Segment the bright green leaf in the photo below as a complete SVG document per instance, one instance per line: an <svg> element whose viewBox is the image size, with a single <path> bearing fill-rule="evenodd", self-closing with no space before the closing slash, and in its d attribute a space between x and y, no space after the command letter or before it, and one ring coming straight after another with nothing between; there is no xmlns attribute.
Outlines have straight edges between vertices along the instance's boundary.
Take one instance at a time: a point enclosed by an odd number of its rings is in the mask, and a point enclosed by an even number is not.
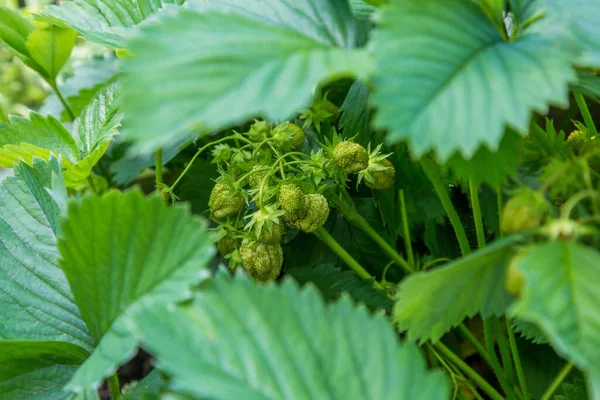
<svg viewBox="0 0 600 400"><path fill-rule="evenodd" d="M0 341L0 398L5 399L51 400L98 399L97 392L90 391L78 397L71 393L64 391L63 387L68 381L76 370L78 366L87 356L87 352L72 344L52 341Z"/></svg>
<svg viewBox="0 0 600 400"><path fill-rule="evenodd" d="M597 283L600 278L600 252L572 241L557 241L539 245L531 248L519 258L515 268L523 273L524 285L522 296L511 308L511 313L517 317L535 324L540 328L558 353L571 360L582 370L600 368L600 292L597 287Z"/></svg>
<svg viewBox="0 0 600 400"><path fill-rule="evenodd" d="M49 82L54 82L60 71L68 59L75 44L77 35L74 30L51 26L50 27L36 30L29 35L25 44L27 50L31 58L42 68L38 72Z"/></svg>
<svg viewBox="0 0 600 400"><path fill-rule="evenodd" d="M416 345L409 343L400 344L391 326L382 315L370 316L364 308L356 308L347 298L327 307L313 288L300 290L290 280L279 286L258 284L242 276L232 278L223 272L213 279L204 283L192 301L173 310L162 307L146 308L136 319L143 345L157 357L157 367L171 377L171 389L203 398L263 400L270 399L385 399L391 396L402 399L444 399L450 396L449 383L440 372L427 372L425 361Z"/></svg>
<svg viewBox="0 0 600 400"><path fill-rule="evenodd" d="M58 244L62 258L61 265L67 277L77 304L93 338L101 342L94 353L77 373L69 385L69 390L78 390L96 385L120 364L132 356L135 349L135 340L128 330L127 323L132 310L154 302L175 302L190 296L190 286L198 282L206 271L206 265L212 254L212 240L203 221L192 216L184 206L169 207L157 196L145 198L140 191L135 190L125 193L111 192L101 198L91 196L69 204L68 217L61 225L64 233Z"/></svg>
<svg viewBox="0 0 600 400"><path fill-rule="evenodd" d="M346 0L328 0L270 1L268 6L257 0L213 0L192 4L197 10L181 10L175 14L166 14L159 23L143 27L140 37L131 42L132 56L124 59L124 69L127 75L124 86L130 114L126 136L134 141L137 152L149 152L178 140L191 137L204 129L216 130L243 122L253 117L262 116L269 120L284 120L311 103L315 85L346 76L364 76L370 71L371 64L366 51L353 49L356 41L355 23Z"/></svg>
<svg viewBox="0 0 600 400"><path fill-rule="evenodd" d="M391 5L382 7L377 15L378 27L373 33L372 50L375 54L377 74L373 80L374 87L373 104L379 108L374 121L378 126L389 130L388 141L408 140L413 155L421 156L430 150L435 150L440 160L445 161L458 151L468 160L484 143L492 151L497 150L507 124L520 132L527 132L532 110L546 112L549 103L565 106L568 101L568 83L576 77L571 65L576 56L569 41L563 38L565 29L555 21L545 19L530 26L515 42L504 42L502 36L474 2L461 0L394 0Z"/></svg>
<svg viewBox="0 0 600 400"><path fill-rule="evenodd" d="M408 333L409 340L417 339L423 342L430 340L434 342L438 340L448 331L459 324L465 319L480 313L484 318L493 315L502 315L513 300L504 287L506 268L514 252L513 249L520 238L514 236L493 244L470 255L429 271L416 273L403 280L399 286L394 313L394 318L400 330Z"/></svg>
<svg viewBox="0 0 600 400"><path fill-rule="evenodd" d="M33 167L21 161L15 168L13 177L6 178L0 185L0 261L0 308L2 312L0 323L0 339L9 340L54 340L71 343L89 351L93 348L94 344L75 304L66 279L58 264L58 251L56 247L56 236L59 232L58 216L60 211L46 190L50 186L53 174L60 174L60 163L52 156L47 163L39 159L33 159Z"/></svg>
<svg viewBox="0 0 600 400"><path fill-rule="evenodd" d="M75 30L88 40L102 45L112 49L126 48L126 40L132 33L132 28L154 13L168 4L180 4L184 1L174 0L142 0L138 1L128 0L106 0L102 1L88 0L61 1L60 6L52 5L48 6L37 17L42 20L63 27L69 27Z"/></svg>
<svg viewBox="0 0 600 400"><path fill-rule="evenodd" d="M575 35L578 43L584 51L579 61L580 64L586 66L600 68L600 24L597 23L600 18L600 3L596 0L545 0L547 10L558 18L563 19L568 19L571 24L571 28Z"/></svg>
<svg viewBox="0 0 600 400"><path fill-rule="evenodd" d="M18 10L5 7L0 7L0 42L5 45L24 61L30 60L28 51L26 45L27 37L36 29L35 25Z"/></svg>

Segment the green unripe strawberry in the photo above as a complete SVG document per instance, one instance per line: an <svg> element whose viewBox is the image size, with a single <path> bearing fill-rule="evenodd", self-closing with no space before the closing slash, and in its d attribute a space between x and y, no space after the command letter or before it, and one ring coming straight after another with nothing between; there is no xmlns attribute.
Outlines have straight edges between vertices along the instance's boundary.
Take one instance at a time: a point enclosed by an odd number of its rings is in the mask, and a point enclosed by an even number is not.
<svg viewBox="0 0 600 400"><path fill-rule="evenodd" d="M267 175L269 171L265 167L264 165L256 165L252 167L248 180L249 186L254 189L258 189L261 185L263 180ZM268 185L268 182L265 183ZM258 171L261 170L263 171Z"/></svg>
<svg viewBox="0 0 600 400"><path fill-rule="evenodd" d="M300 148L304 143L305 139L305 133L303 129L297 125L293 123L289 122L284 122L273 129L272 135L273 139L280 143L280 145L284 148L292 150L296 150Z"/></svg>
<svg viewBox="0 0 600 400"><path fill-rule="evenodd" d="M251 242L246 239L241 243L240 254L242 261L242 265L249 275L258 281L265 282L275 280L279 275L281 271L283 262L283 251L279 244L273 245L256 242Z"/></svg>
<svg viewBox="0 0 600 400"><path fill-rule="evenodd" d="M304 232L310 233L315 231L325 224L329 215L329 206L326 198L320 194L310 194L305 196L308 204L308 210L304 218L292 224Z"/></svg>
<svg viewBox="0 0 600 400"><path fill-rule="evenodd" d="M508 292L515 297L520 297L524 283L524 278L522 272L518 270L517 266L520 259L523 255L516 255L510 262L506 275L505 286Z"/></svg>
<svg viewBox="0 0 600 400"><path fill-rule="evenodd" d="M583 131L578 130L574 130L569 136L567 140L568 144L569 143L572 150L575 155L579 155L581 151L587 140L586 136Z"/></svg>
<svg viewBox="0 0 600 400"><path fill-rule="evenodd" d="M580 151L580 156L585 156L588 160L589 167L596 172L600 172L600 140L593 139L584 144Z"/></svg>
<svg viewBox="0 0 600 400"><path fill-rule="evenodd" d="M541 225L549 209L548 203L542 194L529 189L523 189L513 196L505 205L502 217L501 226L503 232L511 234L535 228Z"/></svg>
<svg viewBox="0 0 600 400"><path fill-rule="evenodd" d="M392 163L388 159L383 159L378 163L376 168L372 168L369 172L370 177L373 180L365 179L366 185L372 189L379 190L385 190L391 188L395 184L396 178L396 171ZM371 166L368 167L371 169Z"/></svg>
<svg viewBox="0 0 600 400"><path fill-rule="evenodd" d="M333 151L333 160L343 171L349 174L356 174L368 167L369 155L367 151L364 147L357 143L346 141L342 141L336 145Z"/></svg>
<svg viewBox="0 0 600 400"><path fill-rule="evenodd" d="M241 195L232 193L231 189L226 185L218 182L212 189L208 205L213 216L220 219L238 213L244 206L244 199Z"/></svg>
<svg viewBox="0 0 600 400"><path fill-rule="evenodd" d="M279 201L281 209L287 213L283 217L285 221L290 223L304 218L308 210L308 202L302 190L296 184L283 184L280 189L279 196Z"/></svg>
<svg viewBox="0 0 600 400"><path fill-rule="evenodd" d="M259 120L255 120L254 124L251 126L249 131L247 135L251 138L257 141L260 141L267 138L270 134L271 130L270 124L268 122Z"/></svg>
<svg viewBox="0 0 600 400"><path fill-rule="evenodd" d="M269 244L278 244L280 243L284 233L284 229L283 222L273 223L269 225L265 224L260 230L260 232L257 236L257 240L262 243Z"/></svg>
<svg viewBox="0 0 600 400"><path fill-rule="evenodd" d="M217 248L219 252L222 256L225 256L234 252L236 248L235 244L236 244L234 239L229 236L224 236L224 237L217 241Z"/></svg>

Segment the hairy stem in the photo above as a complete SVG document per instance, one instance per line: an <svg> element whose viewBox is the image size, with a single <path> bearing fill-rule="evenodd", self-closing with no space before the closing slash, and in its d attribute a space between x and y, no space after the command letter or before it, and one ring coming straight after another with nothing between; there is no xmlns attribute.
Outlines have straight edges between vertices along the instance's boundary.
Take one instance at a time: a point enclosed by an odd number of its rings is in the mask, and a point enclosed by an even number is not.
<svg viewBox="0 0 600 400"><path fill-rule="evenodd" d="M553 396L556 391L569 374L574 367L573 363L569 362L563 367L555 379L548 388L545 392L541 398L541 400L550 400Z"/></svg>
<svg viewBox="0 0 600 400"><path fill-rule="evenodd" d="M409 228L408 221L405 199L404 194L404 190L399 190L399 195L400 207L403 229L403 233L406 251L408 259L408 263L414 268L415 262Z"/></svg>
<svg viewBox="0 0 600 400"><path fill-rule="evenodd" d="M580 110L586 126L589 131L591 137L595 137L598 133L593 119L586 103L584 97L581 93L575 92L574 95L575 99Z"/></svg>
<svg viewBox="0 0 600 400"><path fill-rule="evenodd" d="M455 232L463 256L470 254L471 250L464 227L454 206L447 192L444 184L434 162L429 159L425 158L420 162L424 171L433 185L436 192L449 218Z"/></svg>
<svg viewBox="0 0 600 400"><path fill-rule="evenodd" d="M362 278L368 280L372 280L374 279L366 270L322 227L319 227L314 233L320 240L334 251L356 274ZM375 279L373 285L380 289L385 289Z"/></svg>
<svg viewBox="0 0 600 400"><path fill-rule="evenodd" d="M506 322L509 341L513 357L518 380L525 400L531 400L531 395L528 388L518 349L514 332L510 319L506 317Z"/></svg>
<svg viewBox="0 0 600 400"><path fill-rule="evenodd" d="M62 105L69 115L72 121L74 121L76 117L71 107L66 100L65 100L57 86L56 81L50 81L52 82L48 82L51 87L57 96Z"/></svg>
<svg viewBox="0 0 600 400"><path fill-rule="evenodd" d="M437 342L433 346L469 378L492 400L504 400L504 397L499 393L483 378L460 358L441 342Z"/></svg>
<svg viewBox="0 0 600 400"><path fill-rule="evenodd" d="M111 396L112 400L121 400L121 395L119 379L117 373L115 373L109 377L108 380L110 391Z"/></svg>
<svg viewBox="0 0 600 400"><path fill-rule="evenodd" d="M160 147L156 150L155 166L156 188L158 192L163 182L163 151L161 147Z"/></svg>

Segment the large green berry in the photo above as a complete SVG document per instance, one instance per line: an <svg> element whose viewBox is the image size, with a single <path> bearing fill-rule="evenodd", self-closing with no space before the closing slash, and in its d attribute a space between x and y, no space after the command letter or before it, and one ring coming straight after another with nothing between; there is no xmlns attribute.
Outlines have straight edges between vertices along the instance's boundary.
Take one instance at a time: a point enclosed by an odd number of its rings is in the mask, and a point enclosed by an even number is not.
<svg viewBox="0 0 600 400"><path fill-rule="evenodd" d="M365 179L366 185L371 188L377 190L385 190L391 188L395 184L396 178L396 171L392 163L387 159L383 159L375 165L373 169L369 166L370 169L369 174L371 179Z"/></svg>
<svg viewBox="0 0 600 400"><path fill-rule="evenodd" d="M260 233L257 236L257 240L262 243L271 244L278 244L280 243L284 233L284 229L283 222L266 224L260 229Z"/></svg>
<svg viewBox="0 0 600 400"><path fill-rule="evenodd" d="M283 216L286 222L293 222L304 218L308 210L308 202L302 190L297 185L288 183L281 186L279 194L279 201L281 209L287 213Z"/></svg>
<svg viewBox="0 0 600 400"><path fill-rule="evenodd" d="M241 195L232 193L231 189L226 185L218 182L212 189L208 205L213 216L217 218L224 218L237 213L244 207L244 199Z"/></svg>
<svg viewBox="0 0 600 400"><path fill-rule="evenodd" d="M572 150L575 155L579 155L581 151L587 140L585 133L579 130L574 130L569 136L567 140L568 144L569 143Z"/></svg>
<svg viewBox="0 0 600 400"><path fill-rule="evenodd" d="M368 167L369 155L367 151L364 147L357 143L346 141L342 141L335 146L333 153L333 160L343 171L349 174L356 174Z"/></svg>
<svg viewBox="0 0 600 400"><path fill-rule="evenodd" d="M259 189L264 179L269 172L265 165L256 165L252 167L248 180L249 186L254 189Z"/></svg>
<svg viewBox="0 0 600 400"><path fill-rule="evenodd" d="M541 225L549 209L548 203L542 194L529 189L523 189L513 196L505 205L502 217L501 226L502 230L506 233L515 233L535 228Z"/></svg>
<svg viewBox="0 0 600 400"><path fill-rule="evenodd" d="M234 239L229 236L223 236L217 243L217 248L219 252L222 256L225 256L235 251L236 246L234 245L236 244Z"/></svg>
<svg viewBox="0 0 600 400"><path fill-rule="evenodd" d="M308 210L304 218L292 224L304 232L310 233L315 231L325 224L329 215L329 206L326 198L320 194L310 194L305 196L308 204Z"/></svg>
<svg viewBox="0 0 600 400"><path fill-rule="evenodd" d="M273 129L272 135L273 139L280 143L282 147L292 150L296 150L300 148L303 144L305 140L305 133L303 129L297 125L293 123L289 122L284 122Z"/></svg>
<svg viewBox="0 0 600 400"><path fill-rule="evenodd" d="M241 243L240 254L242 260L242 264L244 268L252 277L258 281L263 282L274 280L278 277L281 271L283 262L283 251L279 244L274 245L257 242L251 242L246 239Z"/></svg>

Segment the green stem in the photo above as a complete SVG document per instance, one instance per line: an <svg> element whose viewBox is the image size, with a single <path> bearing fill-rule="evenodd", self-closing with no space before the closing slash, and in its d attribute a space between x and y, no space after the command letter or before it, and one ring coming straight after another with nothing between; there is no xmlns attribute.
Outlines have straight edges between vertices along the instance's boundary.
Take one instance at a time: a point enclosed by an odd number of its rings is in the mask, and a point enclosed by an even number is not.
<svg viewBox="0 0 600 400"><path fill-rule="evenodd" d="M485 393L486 393L491 400L504 400L504 397L499 393L483 378L475 371L441 342L438 342L433 346L449 360L469 378Z"/></svg>
<svg viewBox="0 0 600 400"><path fill-rule="evenodd" d="M467 327L462 322L458 327L459 330L468 341L473 345L475 349L486 363L490 364L489 355L484 347Z"/></svg>
<svg viewBox="0 0 600 400"><path fill-rule="evenodd" d="M121 400L121 394L120 385L117 373L115 373L109 377L108 380L110 391L111 396L112 400Z"/></svg>
<svg viewBox="0 0 600 400"><path fill-rule="evenodd" d="M503 201L502 187L500 184L497 189L497 197L498 217L498 221L499 225L497 226L501 227L502 225L503 209L504 208ZM503 235L502 229L499 229L500 233L500 239L501 237L502 239Z"/></svg>
<svg viewBox="0 0 600 400"><path fill-rule="evenodd" d="M556 391L569 374L574 366L573 363L569 362L563 367L555 379L545 392L541 398L541 400L550 400Z"/></svg>
<svg viewBox="0 0 600 400"><path fill-rule="evenodd" d="M95 195L97 195L99 194L94 182L93 179L92 174L88 175L87 180L89 186L92 191Z"/></svg>
<svg viewBox="0 0 600 400"><path fill-rule="evenodd" d="M506 318L507 331L516 371L520 386L524 396L524 400L531 400L531 395L528 388L524 372L519 353L512 325L510 319Z"/></svg>
<svg viewBox="0 0 600 400"><path fill-rule="evenodd" d="M403 228L403 232L405 245L405 250L407 254L409 264L413 267L415 266L415 262L410 234L410 229L409 229L407 213L405 199L404 194L404 190L399 190L399 194L400 208Z"/></svg>
<svg viewBox="0 0 600 400"><path fill-rule="evenodd" d="M581 93L575 92L574 96L580 110L585 123L588 130L590 134L590 137L595 137L598 133L594 122L587 105L585 101L584 97Z"/></svg>
<svg viewBox="0 0 600 400"><path fill-rule="evenodd" d="M425 158L420 162L424 171L433 185L436 192L449 218L454 230L460 246L463 256L470 254L471 250L464 228L457 212L452 203L445 186L434 162L429 159Z"/></svg>
<svg viewBox="0 0 600 400"><path fill-rule="evenodd" d="M57 96L62 105L69 115L72 121L74 121L76 117L72 109L62 95L55 81L50 81L52 82L48 82L51 87Z"/></svg>
<svg viewBox="0 0 600 400"><path fill-rule="evenodd" d="M156 151L155 168L156 184L156 188L158 192L163 182L163 151L161 147L159 147Z"/></svg>
<svg viewBox="0 0 600 400"><path fill-rule="evenodd" d="M493 334L492 327L492 323L491 319L484 319L484 333L486 348L490 358L489 357L490 364L499 382L507 397L507 399L515 399L515 396L512 390L502 369L498 358L496 354Z"/></svg>
<svg viewBox="0 0 600 400"><path fill-rule="evenodd" d="M346 219L354 224L359 228L369 235L374 242L390 257L402 267L406 272L410 273L415 272L414 268L405 260L397 252L391 245L382 238L376 230L372 228L364 218L354 209L351 213L345 213Z"/></svg>
<svg viewBox="0 0 600 400"><path fill-rule="evenodd" d="M478 189L473 183L474 182L470 181L469 186L472 210L475 223L477 240L479 249L483 249L486 245L485 236L480 205Z"/></svg>
<svg viewBox="0 0 600 400"><path fill-rule="evenodd" d="M501 327L499 319L497 317L493 317L492 320L493 327L495 331L498 345L500 352L502 361L502 365L509 384L514 385L515 383L515 378L513 366L512 361L510 354L510 350L507 339L504 334L504 332Z"/></svg>
<svg viewBox="0 0 600 400"><path fill-rule="evenodd" d="M368 280L373 280L374 278L351 256L323 227L319 227L314 233L320 240L334 251L356 274L362 278ZM380 289L385 289L375 280L373 285Z"/></svg>

